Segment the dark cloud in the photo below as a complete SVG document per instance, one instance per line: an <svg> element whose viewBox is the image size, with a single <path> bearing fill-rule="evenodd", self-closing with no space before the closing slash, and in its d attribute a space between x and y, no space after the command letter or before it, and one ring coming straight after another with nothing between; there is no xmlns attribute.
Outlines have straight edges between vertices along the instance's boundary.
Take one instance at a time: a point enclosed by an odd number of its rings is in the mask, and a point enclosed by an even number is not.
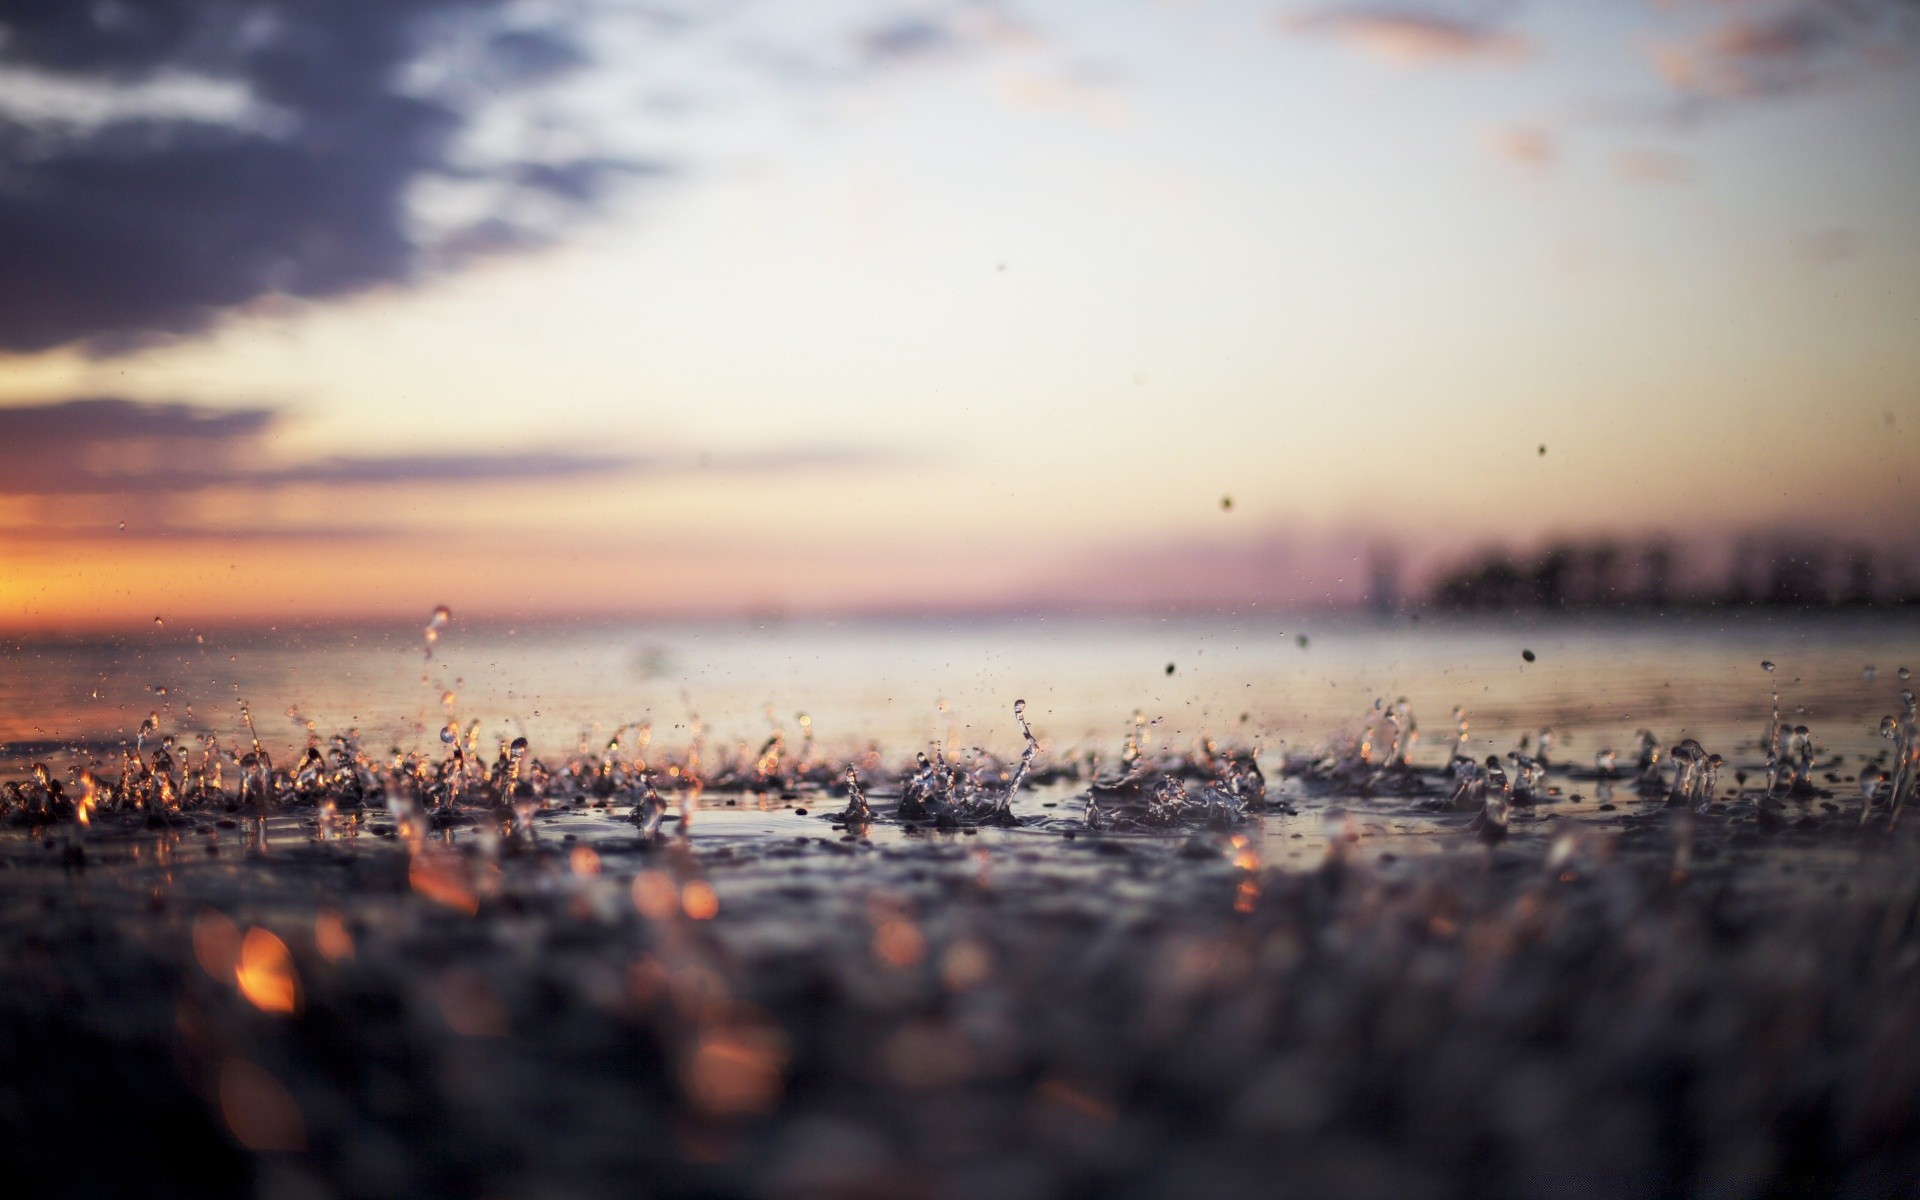
<svg viewBox="0 0 1920 1200"><path fill-rule="evenodd" d="M1536 50L1532 41L1486 15L1455 15L1414 6L1357 4L1314 9L1282 15L1279 19L1283 30L1335 39L1371 56L1408 65L1459 62L1511 60L1528 57Z"/></svg>
<svg viewBox="0 0 1920 1200"><path fill-rule="evenodd" d="M284 418L278 410L261 407L227 410L180 403L154 403L99 396L0 410L0 442L12 450L11 469L0 474L0 495L136 495L197 492L220 488L274 489L302 485L385 485L558 480L634 469L642 464L638 458L602 452L572 452L541 449L509 453L404 455L380 457L334 457L276 462L269 456L265 439Z"/></svg>
<svg viewBox="0 0 1920 1200"><path fill-rule="evenodd" d="M1685 42L1660 44L1651 49L1655 63L1668 82L1690 99L1703 103L1790 95L1841 83L1869 70L1911 62L1920 41L1920 4L1913 0L1780 0L1718 7L1718 20L1702 34Z"/></svg>
<svg viewBox="0 0 1920 1200"><path fill-rule="evenodd" d="M0 473L0 496L158 496L226 489L272 490L299 486L362 487L563 481L588 477L658 475L707 471L759 475L798 471L885 466L898 457L855 447L794 447L762 452L719 455L643 455L548 446L501 452L344 456L275 460L266 441L285 417L273 408L218 409L196 405L95 397L0 409L0 444L10 448L9 470Z"/></svg>
<svg viewBox="0 0 1920 1200"><path fill-rule="evenodd" d="M237 119L119 110L103 123L0 114L0 262L6 264L6 287L0 290L0 352L31 352L78 341L107 352L159 336L200 331L223 312L270 293L322 299L416 279L444 242L499 250L541 243L600 199L611 182L649 165L591 155L552 161L533 156L476 164L461 155L459 140L482 106L580 67L587 57L563 27L522 27L506 0L104 0L94 3L0 0L0 70L113 95L185 77L240 88L248 110ZM491 206L471 223L496 228L489 238L426 228L408 203L415 186L434 180L486 184ZM445 60L435 85L419 80L436 55ZM529 192L548 203L529 207Z"/></svg>

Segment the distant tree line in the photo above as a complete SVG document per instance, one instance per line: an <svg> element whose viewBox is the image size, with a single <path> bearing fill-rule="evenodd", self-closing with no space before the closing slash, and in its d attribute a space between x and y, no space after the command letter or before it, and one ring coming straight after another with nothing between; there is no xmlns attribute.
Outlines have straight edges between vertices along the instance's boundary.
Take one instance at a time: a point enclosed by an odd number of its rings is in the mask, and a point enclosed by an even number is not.
<svg viewBox="0 0 1920 1200"><path fill-rule="evenodd" d="M1869 547L1788 535L1745 536L1734 543L1720 579L1697 559L1721 557L1687 552L1670 539L1659 537L1631 543L1607 538L1556 541L1527 556L1496 547L1443 571L1427 595L1428 607L1456 611L1506 611L1534 609L1656 608L1729 605L1806 608L1920 604L1920 592L1908 562L1887 563Z"/></svg>

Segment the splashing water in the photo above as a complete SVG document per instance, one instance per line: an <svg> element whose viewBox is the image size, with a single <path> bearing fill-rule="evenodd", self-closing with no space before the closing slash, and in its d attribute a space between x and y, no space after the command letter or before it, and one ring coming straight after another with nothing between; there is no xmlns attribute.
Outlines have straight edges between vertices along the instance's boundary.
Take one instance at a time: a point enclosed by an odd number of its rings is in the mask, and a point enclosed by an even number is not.
<svg viewBox="0 0 1920 1200"><path fill-rule="evenodd" d="M859 781L855 767L852 763L848 763L845 772L848 800L847 808L839 815L839 819L850 826L871 824L874 816Z"/></svg>
<svg viewBox="0 0 1920 1200"><path fill-rule="evenodd" d="M431 660L434 649L442 634L450 624L452 617L450 608L441 604L434 609L424 631L424 658Z"/></svg>
<svg viewBox="0 0 1920 1200"><path fill-rule="evenodd" d="M667 811L667 805L656 789L651 771L642 770L640 777L642 792L639 802L633 808L630 818L639 828L642 837L649 839L657 837Z"/></svg>
<svg viewBox="0 0 1920 1200"><path fill-rule="evenodd" d="M1480 813L1468 826L1483 839L1492 843L1507 837L1513 797L1511 786L1505 772L1496 756L1489 755L1484 764L1483 781L1484 799Z"/></svg>
<svg viewBox="0 0 1920 1200"><path fill-rule="evenodd" d="M1718 754L1709 755L1697 740L1690 738L1671 748L1669 753L1674 765L1674 775L1667 801L1667 807L1687 807L1698 813L1705 813L1712 803L1714 790L1724 761Z"/></svg>
<svg viewBox="0 0 1920 1200"><path fill-rule="evenodd" d="M1638 744L1636 764L1640 780L1647 784L1656 784L1662 781L1662 770L1660 766L1662 755L1659 738L1650 730L1643 728L1636 733Z"/></svg>
<svg viewBox="0 0 1920 1200"><path fill-rule="evenodd" d="M1886 716L1880 726L1881 736L1893 742L1891 781L1886 800L1890 827L1897 822L1904 807L1920 788L1920 715L1916 711L1916 700L1913 691L1903 690L1899 695L1904 711L1900 717ZM1866 819L1869 807L1863 807L1862 822Z"/></svg>

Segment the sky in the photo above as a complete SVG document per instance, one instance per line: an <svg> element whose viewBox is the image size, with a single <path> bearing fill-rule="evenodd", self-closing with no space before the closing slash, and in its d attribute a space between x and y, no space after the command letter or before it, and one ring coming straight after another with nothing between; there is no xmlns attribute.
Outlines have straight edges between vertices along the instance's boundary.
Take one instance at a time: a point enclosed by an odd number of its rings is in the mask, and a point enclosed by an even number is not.
<svg viewBox="0 0 1920 1200"><path fill-rule="evenodd" d="M45 630L422 615L440 603L477 616L1311 606L1360 600L1383 552L1416 574L1483 546L1593 536L1716 539L1779 528L1910 552L1920 413L1920 11L1915 0L1613 0L1325 5L1146 0L1101 3L644 3L621 0L170 0L0 4L0 628Z"/></svg>

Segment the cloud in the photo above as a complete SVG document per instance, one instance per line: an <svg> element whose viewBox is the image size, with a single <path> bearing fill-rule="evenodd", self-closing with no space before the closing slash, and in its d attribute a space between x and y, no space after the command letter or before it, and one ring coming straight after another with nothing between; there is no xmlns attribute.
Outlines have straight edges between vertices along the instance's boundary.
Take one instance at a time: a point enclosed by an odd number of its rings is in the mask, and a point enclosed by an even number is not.
<svg viewBox="0 0 1920 1200"><path fill-rule="evenodd" d="M1724 101L1785 96L1845 82L1865 71L1910 62L1920 38L1920 5L1905 0L1758 0L1724 16L1692 40L1654 44L1649 52L1657 69L1672 87L1697 101Z"/></svg>
<svg viewBox="0 0 1920 1200"><path fill-rule="evenodd" d="M1050 73L1020 72L1003 75L995 83L996 94L1010 106L1031 111L1075 114L1112 126L1124 125L1130 116L1130 109L1120 87L1122 78L1117 71L1094 64L1084 64L1072 69Z"/></svg>
<svg viewBox="0 0 1920 1200"><path fill-rule="evenodd" d="M1487 19L1448 15L1419 8L1381 5L1350 5L1309 10L1280 16L1280 27L1294 33L1331 38L1369 56L1402 65L1510 61L1531 57L1537 50L1532 40Z"/></svg>
<svg viewBox="0 0 1920 1200"><path fill-rule="evenodd" d="M316 525L210 525L160 519L119 522L65 523L45 523L22 526L0 526L0 544L59 545L89 542L133 543L218 541L223 544L242 543L355 543L399 537L404 532L396 528L367 525L320 524Z"/></svg>
<svg viewBox="0 0 1920 1200"><path fill-rule="evenodd" d="M894 14L864 28L854 37L855 49L863 64L876 68L948 61L968 56L979 50L990 48L1032 48L1044 41L1037 30L999 5L973 0L926 9Z"/></svg>
<svg viewBox="0 0 1920 1200"><path fill-rule="evenodd" d="M107 353L161 337L203 331L224 312L271 294L324 299L415 280L431 266L459 261L440 248L516 249L543 243L593 208L614 182L657 165L592 154L541 155L525 144L478 152L467 136L486 110L577 69L588 57L563 26L526 24L508 0L154 0L108 3L8 4L0 12L0 162L0 262L7 263L7 286L0 290L0 352L32 352L73 343ZM472 194L460 227L444 227L412 203L422 184L437 181Z"/></svg>
<svg viewBox="0 0 1920 1200"><path fill-rule="evenodd" d="M233 489L265 491L299 486L378 487L556 482L609 475L664 475L710 471L752 475L883 466L898 462L897 456L860 447L796 446L766 451L716 455L644 455L545 447L511 452L312 457L274 462L266 440L286 418L280 410L263 407L220 409L183 403L146 402L113 397L91 397L0 409L0 443L12 451L8 470L0 473L0 496L151 496Z"/></svg>
<svg viewBox="0 0 1920 1200"><path fill-rule="evenodd" d="M522 453L413 455L382 457L337 456L273 463L264 441L283 420L283 413L269 408L217 409L182 403L143 402L113 397L90 397L0 410L0 442L14 450L12 468L0 475L0 495L129 495L200 492L220 488L273 489L301 485L345 486L557 480L635 468L639 459L615 454L536 450Z"/></svg>
<svg viewBox="0 0 1920 1200"><path fill-rule="evenodd" d="M1553 166L1559 155L1558 139L1552 131L1539 126L1513 126L1496 132L1491 141L1495 151L1507 160L1529 169L1544 170Z"/></svg>
<svg viewBox="0 0 1920 1200"><path fill-rule="evenodd" d="M1692 180L1692 166L1685 158L1667 153L1648 149L1627 149L1619 152L1614 159L1614 170L1618 178L1634 183L1668 184L1682 183Z"/></svg>

